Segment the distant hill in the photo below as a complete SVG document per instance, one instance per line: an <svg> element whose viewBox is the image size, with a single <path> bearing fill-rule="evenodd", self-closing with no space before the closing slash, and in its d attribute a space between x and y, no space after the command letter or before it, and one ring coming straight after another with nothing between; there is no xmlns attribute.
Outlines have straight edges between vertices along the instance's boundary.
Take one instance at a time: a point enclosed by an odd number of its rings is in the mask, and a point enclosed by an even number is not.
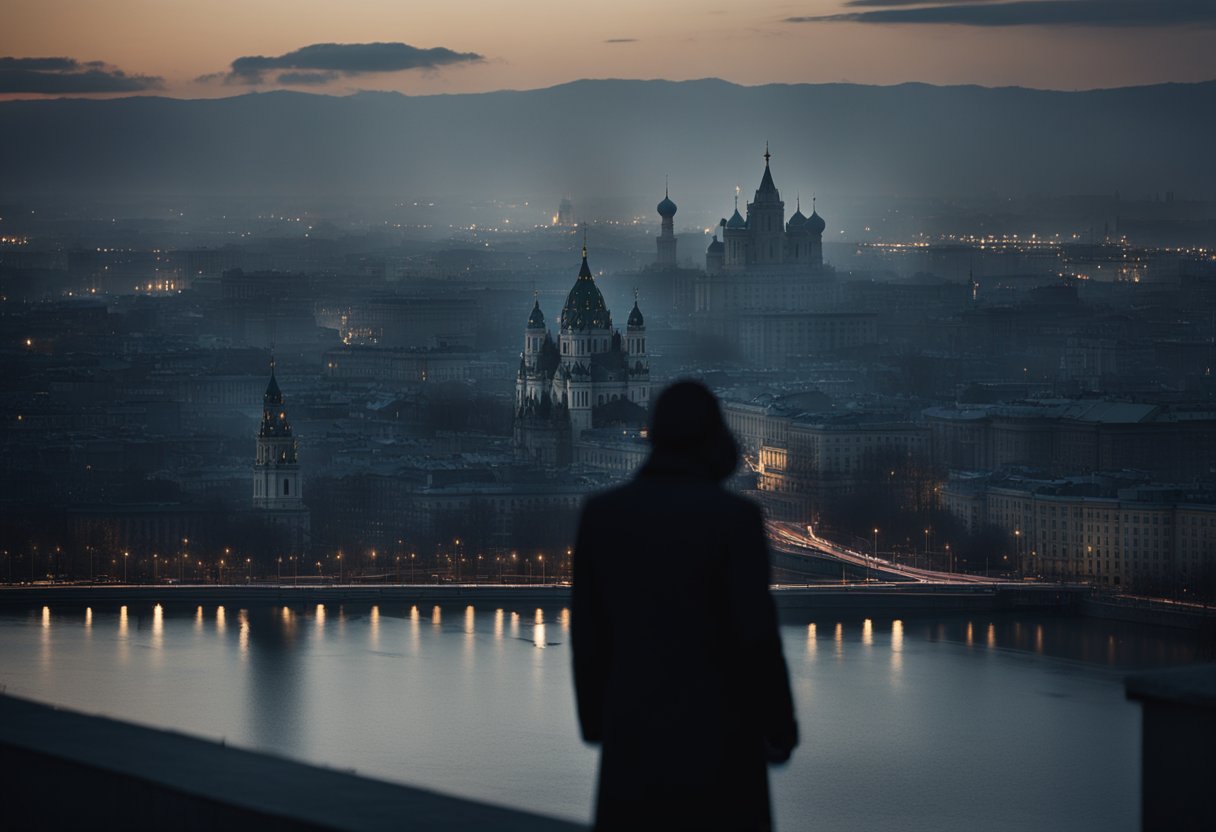
<svg viewBox="0 0 1216 832"><path fill-rule="evenodd" d="M758 181L764 142L771 142L775 179L790 204L796 193L871 195L990 195L1177 192L1180 197L1216 199L1216 82L1073 92L912 84L884 87L845 84L740 86L713 79L685 82L586 80L534 91L415 97L374 92L338 97L286 92L257 93L216 100L180 100L150 97L104 100L67 99L0 103L0 189L6 197L27 193L384 195L397 193L474 196L661 195L664 174L671 176L673 197L695 193L729 194L737 183L748 197Z"/></svg>

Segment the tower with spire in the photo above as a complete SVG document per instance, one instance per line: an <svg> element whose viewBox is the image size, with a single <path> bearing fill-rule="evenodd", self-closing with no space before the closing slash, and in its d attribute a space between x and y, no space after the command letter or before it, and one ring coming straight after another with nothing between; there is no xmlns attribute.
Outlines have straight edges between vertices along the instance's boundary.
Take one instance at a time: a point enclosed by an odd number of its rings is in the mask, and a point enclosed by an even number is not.
<svg viewBox="0 0 1216 832"><path fill-rule="evenodd" d="M271 360L271 376L265 392L262 418L258 434L254 467L253 508L266 510L297 510L303 507L298 459L298 446L287 418L283 395L277 382L274 360Z"/></svg>
<svg viewBox="0 0 1216 832"><path fill-rule="evenodd" d="M796 211L787 224L784 218L784 205L774 181L771 168L772 155L766 142L762 178L751 202L746 203L746 218L739 212L737 191L735 209L730 218L721 220L722 241L715 235L706 254L706 271L711 274L722 272L768 272L811 273L823 266L822 237L826 224L814 209L810 218L802 214L799 201Z"/></svg>
<svg viewBox="0 0 1216 832"><path fill-rule="evenodd" d="M537 297L525 328L525 340L517 379L515 445L520 455L547 465L567 464L571 457L571 444L587 431L602 427L644 424L651 395L644 320L636 299L628 319L625 338L613 326L611 314L590 268L584 239L581 267L561 311L559 332L556 341L545 328L545 318Z"/></svg>
<svg viewBox="0 0 1216 832"><path fill-rule="evenodd" d="M253 476L252 509L259 518L281 529L284 535L284 542L292 552L303 553L308 544L310 525L310 512L303 503L297 441L288 419L283 395L275 375L275 363L272 359L270 379L264 395L263 410L257 437Z"/></svg>
<svg viewBox="0 0 1216 832"><path fill-rule="evenodd" d="M656 238L657 246L657 255L656 264L660 267L675 267L677 260L676 250L677 241L674 235L673 220L677 210L677 206L670 198L668 187L665 183L665 197L657 206L657 211L661 218L660 235Z"/></svg>

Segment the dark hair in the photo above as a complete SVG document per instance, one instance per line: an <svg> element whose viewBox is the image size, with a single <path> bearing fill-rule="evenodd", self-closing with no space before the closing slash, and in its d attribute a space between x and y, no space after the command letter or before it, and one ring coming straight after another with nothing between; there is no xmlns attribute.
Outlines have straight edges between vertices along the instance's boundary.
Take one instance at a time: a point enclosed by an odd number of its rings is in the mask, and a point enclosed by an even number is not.
<svg viewBox="0 0 1216 832"><path fill-rule="evenodd" d="M717 399L705 385L696 381L679 381L664 389L656 401L650 420L649 437L653 450L649 467L653 470L676 468L720 480L730 475L737 465L739 450L723 418Z"/></svg>

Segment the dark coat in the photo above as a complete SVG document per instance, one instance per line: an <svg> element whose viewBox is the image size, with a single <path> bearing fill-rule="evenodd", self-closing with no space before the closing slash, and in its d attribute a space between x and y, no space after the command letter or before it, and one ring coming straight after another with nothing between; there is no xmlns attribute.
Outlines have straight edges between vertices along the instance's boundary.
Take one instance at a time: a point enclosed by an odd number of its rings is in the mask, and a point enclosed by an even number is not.
<svg viewBox="0 0 1216 832"><path fill-rule="evenodd" d="M723 471L681 454L656 451L640 474L629 484L590 499L583 512L573 562L572 639L578 711L584 740L602 745L596 815L596 829L771 829L766 761L783 761L797 742L797 730L769 581L768 551L759 507L724 490L718 483ZM732 442L729 468L735 466Z"/></svg>

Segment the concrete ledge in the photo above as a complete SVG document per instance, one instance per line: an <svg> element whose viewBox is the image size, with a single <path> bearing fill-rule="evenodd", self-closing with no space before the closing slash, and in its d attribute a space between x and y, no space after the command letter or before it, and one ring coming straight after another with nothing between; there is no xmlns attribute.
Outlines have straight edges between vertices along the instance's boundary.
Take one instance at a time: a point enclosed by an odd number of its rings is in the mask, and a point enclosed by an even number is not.
<svg viewBox="0 0 1216 832"><path fill-rule="evenodd" d="M1212 754L1216 744L1216 664L1205 664L1137 675L1127 678L1126 689L1128 698L1139 701L1142 707L1142 830L1167 832L1208 832L1216 828L1216 799L1212 792Z"/></svg>
<svg viewBox="0 0 1216 832"><path fill-rule="evenodd" d="M440 832L478 829L562 832L584 828L569 822L299 763L178 734L60 709L0 694L0 769L5 772L4 821L7 828L48 828L193 829L237 828L327 830L418 830Z"/></svg>

